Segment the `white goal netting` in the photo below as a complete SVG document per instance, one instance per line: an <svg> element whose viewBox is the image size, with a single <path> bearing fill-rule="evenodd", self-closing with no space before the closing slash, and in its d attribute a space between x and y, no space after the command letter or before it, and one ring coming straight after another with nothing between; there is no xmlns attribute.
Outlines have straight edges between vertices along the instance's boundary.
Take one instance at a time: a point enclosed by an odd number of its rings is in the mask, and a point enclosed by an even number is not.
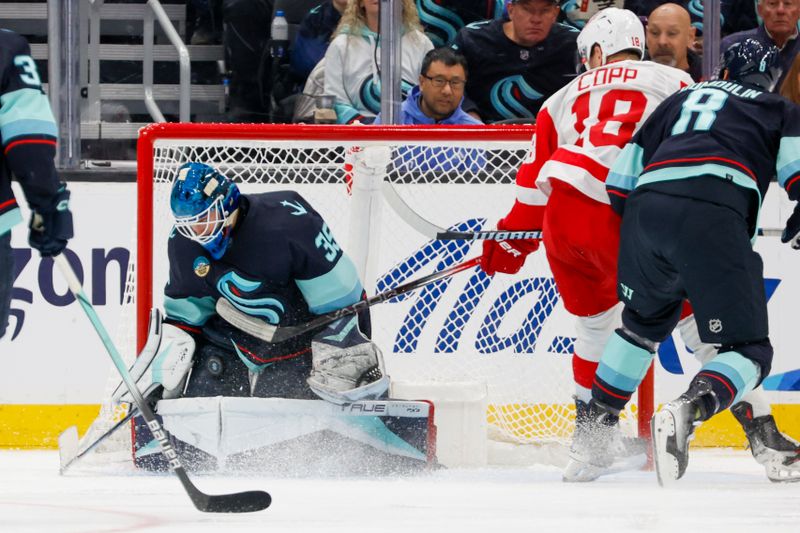
<svg viewBox="0 0 800 533"><path fill-rule="evenodd" d="M380 183L387 180L416 214L437 225L462 231L492 229L514 202L514 176L530 145L532 127L429 129L424 128L195 125L187 130L164 128L151 132L152 151L140 144L139 179L151 179L143 194L152 194L152 210L140 196L140 247L142 242L142 220L152 220L153 274L131 272L126 301L130 304L152 290L152 305L161 307L167 273L166 242L172 225L167 199L176 168L189 160L210 164L239 183L243 193L291 189L303 195L324 217L339 243L359 267L370 295L481 254L481 242L431 240L414 230L381 197ZM447 278L372 309L374 339L382 348L390 378L403 381L480 382L487 384L489 438L515 444L566 443L571 435L574 417L571 360L574 320L564 311L542 250L530 257L520 275L488 277L476 268ZM357 163L360 151L373 146L389 147L392 159L386 167L362 169ZM122 342L128 358L135 354L135 306L128 305Z"/></svg>

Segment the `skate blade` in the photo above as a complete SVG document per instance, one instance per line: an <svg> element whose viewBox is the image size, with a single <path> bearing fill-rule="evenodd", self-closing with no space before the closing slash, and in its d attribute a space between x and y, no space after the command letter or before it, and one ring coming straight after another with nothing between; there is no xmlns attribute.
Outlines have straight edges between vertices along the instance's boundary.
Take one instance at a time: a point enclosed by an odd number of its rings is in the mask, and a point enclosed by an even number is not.
<svg viewBox="0 0 800 533"><path fill-rule="evenodd" d="M800 465L795 464L787 468L780 459L773 459L764 464L767 476L770 481L774 483L796 483L800 482Z"/></svg>
<svg viewBox="0 0 800 533"><path fill-rule="evenodd" d="M674 417L672 413L665 410L661 410L654 414L651 420L651 431L653 447L653 456L659 485L663 487L668 486L679 479L679 469L678 460L671 454L667 452L667 442L669 438L674 436L676 432L676 426Z"/></svg>

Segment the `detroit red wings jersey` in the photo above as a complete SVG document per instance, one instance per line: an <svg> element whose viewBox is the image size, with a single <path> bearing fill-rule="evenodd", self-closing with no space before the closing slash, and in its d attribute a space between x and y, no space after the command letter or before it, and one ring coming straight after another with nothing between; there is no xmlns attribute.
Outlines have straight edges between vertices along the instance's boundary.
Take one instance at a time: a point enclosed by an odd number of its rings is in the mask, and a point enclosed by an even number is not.
<svg viewBox="0 0 800 533"><path fill-rule="evenodd" d="M540 229L543 209L551 190L550 180L555 179L562 180L598 202L609 203L604 183L610 167L624 146L660 103L680 88L693 83L690 75L678 69L647 61L626 60L608 64L582 74L547 100L537 115L537 128L528 157L517 172L517 202L504 223L511 229Z"/></svg>

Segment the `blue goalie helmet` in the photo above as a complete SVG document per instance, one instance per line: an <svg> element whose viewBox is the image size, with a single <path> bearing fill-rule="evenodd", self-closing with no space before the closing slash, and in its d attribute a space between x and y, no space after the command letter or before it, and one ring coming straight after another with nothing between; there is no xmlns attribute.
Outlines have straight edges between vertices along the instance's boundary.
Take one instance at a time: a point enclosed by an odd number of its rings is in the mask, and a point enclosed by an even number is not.
<svg viewBox="0 0 800 533"><path fill-rule="evenodd" d="M772 45L766 45L755 39L749 38L732 45L723 53L718 69L717 79L725 79L755 86L765 91L773 91L782 72L778 48Z"/></svg>
<svg viewBox="0 0 800 533"><path fill-rule="evenodd" d="M171 193L170 205L175 221L176 230L182 235L200 244L216 259L222 258L230 242L232 226L235 220L235 214L240 202L240 194L237 185L209 165L191 162L183 165L178 169Z"/></svg>

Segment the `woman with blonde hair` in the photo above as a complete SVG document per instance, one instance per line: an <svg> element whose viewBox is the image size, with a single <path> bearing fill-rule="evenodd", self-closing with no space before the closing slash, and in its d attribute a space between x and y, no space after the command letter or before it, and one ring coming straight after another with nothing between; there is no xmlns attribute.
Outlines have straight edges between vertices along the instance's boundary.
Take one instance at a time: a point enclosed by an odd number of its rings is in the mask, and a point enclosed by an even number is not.
<svg viewBox="0 0 800 533"><path fill-rule="evenodd" d="M336 97L335 109L339 123L350 123L356 120L370 122L380 110L380 81L379 4L379 0L349 0L324 59L324 85L326 93ZM426 53L433 48L433 44L423 32L413 0L402 0L401 77L401 89L404 96L417 83L422 61Z"/></svg>

